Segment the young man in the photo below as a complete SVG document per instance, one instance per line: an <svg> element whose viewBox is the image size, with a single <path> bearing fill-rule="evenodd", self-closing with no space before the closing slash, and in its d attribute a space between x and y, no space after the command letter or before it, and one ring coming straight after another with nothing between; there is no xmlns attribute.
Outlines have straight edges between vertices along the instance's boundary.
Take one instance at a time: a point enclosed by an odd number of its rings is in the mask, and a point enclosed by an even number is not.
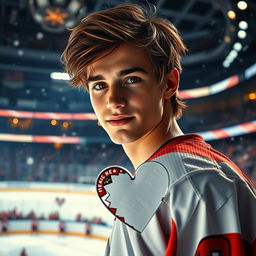
<svg viewBox="0 0 256 256"><path fill-rule="evenodd" d="M156 17L154 13L150 14L137 5L124 4L111 9L91 14L84 18L79 26L73 29L67 46L63 55L66 68L71 77L71 83L75 86L83 86L88 90L93 107L100 123L114 143L120 144L136 169L150 162L159 163L167 170L169 177L169 184L167 192L159 207L142 232L138 232L118 219L115 220L113 230L106 249L106 255L117 256L149 256L154 255L201 256L256 255L256 219L255 192L240 170L228 158L211 148L199 135L193 134L184 135L176 122L185 106L178 96L179 75L181 71L180 58L186 49L176 29L169 21Z"/></svg>

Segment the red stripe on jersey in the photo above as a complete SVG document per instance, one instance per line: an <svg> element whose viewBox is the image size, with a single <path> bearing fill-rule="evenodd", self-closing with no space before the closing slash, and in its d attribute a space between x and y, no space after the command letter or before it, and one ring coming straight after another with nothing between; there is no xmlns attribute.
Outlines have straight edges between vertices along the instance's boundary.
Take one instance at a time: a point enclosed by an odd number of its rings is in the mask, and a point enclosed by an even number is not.
<svg viewBox="0 0 256 256"><path fill-rule="evenodd" d="M165 254L165 256L176 256L177 252L177 230L176 225L174 221L175 220L172 220L171 225L171 233L167 246Z"/></svg>
<svg viewBox="0 0 256 256"><path fill-rule="evenodd" d="M168 144L168 142L158 150L151 156L149 160L151 160L160 156L170 153L181 152L198 155L209 159L213 159L219 161L224 161L223 156L226 160L230 160L219 152L216 153L220 153L215 155L216 151L212 152L211 151L213 150L211 146L205 142L201 136L196 134L192 134L190 135L186 135L175 138L171 141Z"/></svg>
<svg viewBox="0 0 256 256"><path fill-rule="evenodd" d="M249 179L228 157L212 148L211 145L207 144L200 135L196 134L188 134L190 135L186 135L175 138L168 143L168 142L165 144L151 156L148 160L152 160L160 156L170 153L176 153L180 152L197 155L200 156L217 161L218 162L225 162L229 164L240 177L244 179L249 183L251 187L253 187L250 180Z"/></svg>
<svg viewBox="0 0 256 256"><path fill-rule="evenodd" d="M206 144L201 136L196 134L192 134L188 135L180 136L176 138L175 138L168 142L167 142L151 156L148 160L151 160L165 154L176 152L183 152L201 155L201 156L205 156L209 158L211 158L209 154L205 154L210 151L205 149Z"/></svg>

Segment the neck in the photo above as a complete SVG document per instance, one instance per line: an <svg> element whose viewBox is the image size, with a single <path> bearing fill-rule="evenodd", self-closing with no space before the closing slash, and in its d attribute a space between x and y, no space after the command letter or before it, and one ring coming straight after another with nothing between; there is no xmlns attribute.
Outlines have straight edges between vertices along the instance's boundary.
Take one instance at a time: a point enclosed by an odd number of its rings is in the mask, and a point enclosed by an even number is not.
<svg viewBox="0 0 256 256"><path fill-rule="evenodd" d="M136 141L131 143L123 144L123 148L126 154L131 161L135 169L144 162L163 144L170 139L184 134L179 127L175 119L169 117L171 116L170 111L166 111L166 114L164 114L162 119L158 125L154 129L144 136Z"/></svg>

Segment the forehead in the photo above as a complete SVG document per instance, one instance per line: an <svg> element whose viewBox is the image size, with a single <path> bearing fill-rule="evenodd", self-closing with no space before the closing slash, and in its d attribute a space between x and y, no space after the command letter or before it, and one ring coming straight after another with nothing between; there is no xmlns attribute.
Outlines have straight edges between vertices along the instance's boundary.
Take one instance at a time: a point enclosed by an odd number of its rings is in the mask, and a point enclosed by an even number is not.
<svg viewBox="0 0 256 256"><path fill-rule="evenodd" d="M87 73L87 77L92 75L96 75L107 72L106 73L110 72L114 70L119 70L129 68L136 66L142 67L144 69L149 73L153 73L153 66L150 58L146 49L146 48L139 47L133 44L129 43L130 44L123 44L118 47L108 54L104 56L92 64L88 66Z"/></svg>

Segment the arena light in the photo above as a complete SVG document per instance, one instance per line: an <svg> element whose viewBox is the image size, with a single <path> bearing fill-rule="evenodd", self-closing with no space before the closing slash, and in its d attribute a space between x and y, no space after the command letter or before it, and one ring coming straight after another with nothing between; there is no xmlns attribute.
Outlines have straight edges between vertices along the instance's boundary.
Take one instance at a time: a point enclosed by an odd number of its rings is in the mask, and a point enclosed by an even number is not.
<svg viewBox="0 0 256 256"><path fill-rule="evenodd" d="M226 60L231 63L234 59L234 57L233 56L229 54L230 55L226 56Z"/></svg>
<svg viewBox="0 0 256 256"><path fill-rule="evenodd" d="M230 66L230 62L226 60L223 62L223 67L228 68Z"/></svg>
<svg viewBox="0 0 256 256"><path fill-rule="evenodd" d="M226 35L224 38L224 42L226 43L230 43L231 41L231 37Z"/></svg>
<svg viewBox="0 0 256 256"><path fill-rule="evenodd" d="M56 120L51 120L51 125L54 126L58 123L57 122Z"/></svg>
<svg viewBox="0 0 256 256"><path fill-rule="evenodd" d="M70 78L68 74L69 73L59 72L52 72L50 75L51 79L56 80L70 80Z"/></svg>
<svg viewBox="0 0 256 256"><path fill-rule="evenodd" d="M235 45L233 46L233 50L231 50L229 54L226 57L222 64L224 66L222 67L228 68L234 60L238 55L238 51L234 48L240 49L240 47L242 47L241 43L237 45Z"/></svg>
<svg viewBox="0 0 256 256"><path fill-rule="evenodd" d="M55 33L61 33L65 31L70 25L74 25L78 23L85 14L86 12L86 7L84 1L74 0L56 0L52 1L46 0L28 0L30 11L32 16L35 20L41 26L44 31Z"/></svg>
<svg viewBox="0 0 256 256"><path fill-rule="evenodd" d="M64 121L62 125L64 129L66 129L70 126L69 122L65 121L65 123Z"/></svg>
<svg viewBox="0 0 256 256"><path fill-rule="evenodd" d="M228 54L234 58L236 58L238 55L237 51L233 50L230 50L232 51Z"/></svg>
<svg viewBox="0 0 256 256"><path fill-rule="evenodd" d="M10 134L6 134L0 133L0 141L26 142L35 143L42 143L75 144L86 144L89 142L103 143L101 142L109 143L110 141L104 137L100 139L97 137L88 138L90 137L76 137L70 136L62 137L64 136L34 135ZM252 121L216 130L205 131L203 132L198 132L205 140L209 141L212 140L221 139L224 137L221 135L225 134L225 137L233 137L256 132L256 120L252 120ZM256 92L255 96L251 96L256 98Z"/></svg>
<svg viewBox="0 0 256 256"><path fill-rule="evenodd" d="M246 38L247 34L244 30L239 30L237 35L238 35L239 38L242 39Z"/></svg>
<svg viewBox="0 0 256 256"><path fill-rule="evenodd" d="M12 121L13 124L16 125L19 123L19 119L17 118L13 118Z"/></svg>
<svg viewBox="0 0 256 256"><path fill-rule="evenodd" d="M55 142L57 143L54 143L54 147L55 149L59 149L63 147L63 144L59 142Z"/></svg>
<svg viewBox="0 0 256 256"><path fill-rule="evenodd" d="M73 0L73 2L72 0L67 8L68 9L70 13L74 14L78 12L81 7L81 5L80 1Z"/></svg>
<svg viewBox="0 0 256 256"><path fill-rule="evenodd" d="M29 135L15 134L2 134L1 132L0 137L0 141L5 141L22 142L33 142L33 135Z"/></svg>
<svg viewBox="0 0 256 256"><path fill-rule="evenodd" d="M240 21L238 25L240 29L245 30L248 28L248 23L245 21Z"/></svg>
<svg viewBox="0 0 256 256"><path fill-rule="evenodd" d="M242 44L240 42L236 42L233 46L233 49L237 51L240 51L242 48Z"/></svg>
<svg viewBox="0 0 256 256"><path fill-rule="evenodd" d="M51 119L60 120L97 120L95 113L67 113L47 112L38 112L26 111L22 111L7 109L0 109L0 116L7 117L25 118L36 119L44 119L53 120Z"/></svg>
<svg viewBox="0 0 256 256"><path fill-rule="evenodd" d="M14 46L17 47L20 45L20 41L18 40L14 40L13 43Z"/></svg>
<svg viewBox="0 0 256 256"><path fill-rule="evenodd" d="M246 69L244 74L246 79L248 79L254 76L255 74L256 76L256 63Z"/></svg>
<svg viewBox="0 0 256 256"><path fill-rule="evenodd" d="M33 165L34 163L34 158L32 157L28 157L26 160L27 165Z"/></svg>
<svg viewBox="0 0 256 256"><path fill-rule="evenodd" d="M256 93L254 92L248 94L248 99L251 100L255 100L256 98Z"/></svg>
<svg viewBox="0 0 256 256"><path fill-rule="evenodd" d="M243 1L239 1L237 4L237 6L240 10L244 10L247 9L248 5L247 2Z"/></svg>
<svg viewBox="0 0 256 256"><path fill-rule="evenodd" d="M37 40L42 40L44 38L44 34L42 32L38 32L36 35Z"/></svg>
<svg viewBox="0 0 256 256"><path fill-rule="evenodd" d="M227 16L231 19L235 19L236 18L236 14L233 10L229 10L227 13Z"/></svg>
<svg viewBox="0 0 256 256"><path fill-rule="evenodd" d="M38 6L41 8L43 8L47 6L48 5L48 1L46 0L41 0L37 2Z"/></svg>

